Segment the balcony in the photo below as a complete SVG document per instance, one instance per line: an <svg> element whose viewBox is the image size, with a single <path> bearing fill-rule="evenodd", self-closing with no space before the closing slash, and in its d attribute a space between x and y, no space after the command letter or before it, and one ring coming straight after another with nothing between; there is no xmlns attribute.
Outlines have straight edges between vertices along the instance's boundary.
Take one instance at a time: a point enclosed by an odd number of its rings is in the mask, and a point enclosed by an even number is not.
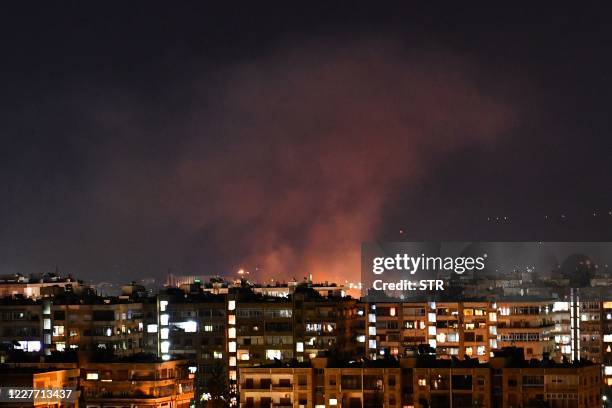
<svg viewBox="0 0 612 408"><path fill-rule="evenodd" d="M291 384L275 384L271 385L271 390L274 391L292 391L293 389L293 385Z"/></svg>

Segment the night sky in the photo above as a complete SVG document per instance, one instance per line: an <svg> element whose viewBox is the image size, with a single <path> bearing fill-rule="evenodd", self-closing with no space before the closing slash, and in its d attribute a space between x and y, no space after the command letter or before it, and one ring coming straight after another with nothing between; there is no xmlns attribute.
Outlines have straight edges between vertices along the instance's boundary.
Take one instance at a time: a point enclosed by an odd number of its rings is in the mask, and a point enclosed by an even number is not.
<svg viewBox="0 0 612 408"><path fill-rule="evenodd" d="M0 273L60 271L88 280L121 282L148 277L163 279L169 269L176 274L231 274L242 266L259 278L300 279L311 271L316 279L357 280L360 241L387 240L550 240L555 241L612 240L612 114L612 29L608 10L543 6L465 8L465 3L433 8L412 5L377 8L375 3L316 6L238 5L222 9L203 4L41 2L28 8L0 10Z"/></svg>

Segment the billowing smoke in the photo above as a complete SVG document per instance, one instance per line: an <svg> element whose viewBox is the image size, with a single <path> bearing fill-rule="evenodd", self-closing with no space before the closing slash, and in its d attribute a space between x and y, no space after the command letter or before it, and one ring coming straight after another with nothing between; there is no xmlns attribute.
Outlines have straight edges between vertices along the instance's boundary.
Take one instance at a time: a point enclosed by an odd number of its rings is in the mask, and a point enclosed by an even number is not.
<svg viewBox="0 0 612 408"><path fill-rule="evenodd" d="M299 279L311 272L317 280L358 280L360 242L376 239L383 216L383 208L423 179L456 150L475 144L493 144L509 127L514 112L503 102L479 86L475 68L461 58L441 52L407 52L401 45L383 41L306 46L286 51L270 52L267 56L207 71L193 84L181 88L168 100L162 121L153 112L121 118L123 105L95 115L99 125L130 140L126 149L120 136L106 154L93 194L97 202L111 213L123 215L133 225L129 237L114 237L120 242L141 240L136 253L167 251L173 265L160 265L161 270L171 266L177 273L230 274L242 266L260 278ZM149 144L164 138L167 154L146 155ZM138 228L161 236L136 237Z"/></svg>

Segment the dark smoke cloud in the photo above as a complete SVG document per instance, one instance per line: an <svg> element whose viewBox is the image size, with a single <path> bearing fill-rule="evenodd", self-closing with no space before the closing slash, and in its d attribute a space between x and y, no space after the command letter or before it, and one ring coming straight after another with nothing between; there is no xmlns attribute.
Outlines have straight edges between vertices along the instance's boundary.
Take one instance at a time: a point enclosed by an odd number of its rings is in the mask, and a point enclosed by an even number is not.
<svg viewBox="0 0 612 408"><path fill-rule="evenodd" d="M118 111L97 112L98 125L129 137L133 131L144 147L156 140L176 140L164 148L168 155L156 161L148 155L120 148L124 142L121 138L108 153L108 165L95 189L96 198L115 213L132 214L144 224L169 225L178 240L168 243L177 257L173 266L182 272L228 274L241 267L258 272L259 277L287 279L313 273L316 279L357 280L360 241L375 239L383 217L382 208L415 183L421 181L455 150L474 144L493 144L507 129L513 115L511 107L479 87L470 63L446 53L408 53L398 44L382 41L326 46L318 44L285 52L272 52L266 57L230 66L202 76L192 88L183 90L192 103L181 113L171 115L167 123L158 123L159 128L149 130L145 117L126 117Z"/></svg>

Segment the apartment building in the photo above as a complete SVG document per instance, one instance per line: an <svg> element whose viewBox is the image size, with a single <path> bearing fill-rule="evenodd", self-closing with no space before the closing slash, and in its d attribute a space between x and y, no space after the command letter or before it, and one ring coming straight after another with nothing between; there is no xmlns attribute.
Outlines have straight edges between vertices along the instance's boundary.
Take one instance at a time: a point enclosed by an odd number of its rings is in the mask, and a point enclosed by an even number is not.
<svg viewBox="0 0 612 408"><path fill-rule="evenodd" d="M53 298L51 306L51 320L52 350L61 351L68 349L86 351L94 351L99 349L112 350L119 355L129 355L145 351L144 338L144 306L142 302L135 302L128 298L78 297L66 297L62 296Z"/></svg>
<svg viewBox="0 0 612 408"><path fill-rule="evenodd" d="M11 395L7 393L0 396L0 405L7 408L14 407L38 407L61 408L79 408L79 402L80 392L78 388L79 372L79 368L61 368L39 364L21 365L0 365L0 385L3 387L12 387L20 389L25 389L53 390L66 389L61 395L52 393L26 400L17 401L10 398L16 394Z"/></svg>
<svg viewBox="0 0 612 408"><path fill-rule="evenodd" d="M47 296L53 296L54 294L66 292L77 293L81 293L87 288L82 282L70 277L62 277L53 273L49 273L36 277L27 277L20 274L0 275L0 297L21 297L35 299Z"/></svg>
<svg viewBox="0 0 612 408"><path fill-rule="evenodd" d="M543 301L506 301L497 303L497 322L496 327L498 348L509 347L518 347L524 349L526 358L543 359L545 355L549 355L555 352L555 341L554 332L555 324L553 316L553 302Z"/></svg>
<svg viewBox="0 0 612 408"><path fill-rule="evenodd" d="M246 408L282 407L287 408L311 408L315 407L314 403L312 367L285 367L279 365L274 367L240 367L240 406Z"/></svg>
<svg viewBox="0 0 612 408"><path fill-rule="evenodd" d="M331 350L346 355L355 355L360 349L357 342L357 330L362 320L358 314L357 300L351 298L339 296L331 292L327 297L322 296L319 292L306 287L299 287L294 290L293 301L293 314L295 345L295 356L298 361L303 361L315 357L321 353Z"/></svg>
<svg viewBox="0 0 612 408"><path fill-rule="evenodd" d="M387 356L404 356L411 355L417 347L424 344L436 349L439 358L464 357L476 357L482 361L487 361L492 350L497 347L497 313L494 302L413 302L409 303L387 302L367 303L361 310L364 321L363 336L359 338L367 350L366 354L372 359Z"/></svg>
<svg viewBox="0 0 612 408"><path fill-rule="evenodd" d="M593 408L602 406L601 365L586 361L558 363L547 359L540 361L526 361L523 357L521 349L507 349L496 353L490 364L493 374L493 398L495 405L510 408L514 408L530 406L547 406L553 408Z"/></svg>
<svg viewBox="0 0 612 408"><path fill-rule="evenodd" d="M297 364L277 364L273 366L253 367L240 367L240 398L241 406L251 408L277 407L290 408L357 407L362 408L399 407L401 400L401 371L397 362L388 367L383 361L363 363L333 360L323 357L318 357L311 360L306 366Z"/></svg>
<svg viewBox="0 0 612 408"><path fill-rule="evenodd" d="M481 407L485 408L492 407L491 398L491 371L488 366L479 364L477 359L469 360L448 359L443 360L407 358L402 361L403 406L424 407Z"/></svg>
<svg viewBox="0 0 612 408"><path fill-rule="evenodd" d="M140 406L152 408L187 408L194 397L193 377L190 372L188 363L183 360L162 361L156 359L152 356L137 356L108 361L94 361L81 363L80 374L80 382L84 408L98 408L132 406Z"/></svg>

